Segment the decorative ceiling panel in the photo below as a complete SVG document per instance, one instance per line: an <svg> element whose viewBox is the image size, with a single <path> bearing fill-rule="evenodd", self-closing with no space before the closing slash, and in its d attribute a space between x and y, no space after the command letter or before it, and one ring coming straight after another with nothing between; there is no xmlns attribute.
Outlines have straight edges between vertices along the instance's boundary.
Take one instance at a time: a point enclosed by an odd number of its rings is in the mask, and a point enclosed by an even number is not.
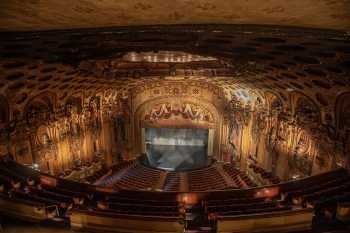
<svg viewBox="0 0 350 233"><path fill-rule="evenodd" d="M350 0L268 0L264 1L258 0L154 0L55 0L2 0L0 4L0 30L39 30L85 28L140 25L181 24L253 24L276 25L305 27L350 30Z"/></svg>

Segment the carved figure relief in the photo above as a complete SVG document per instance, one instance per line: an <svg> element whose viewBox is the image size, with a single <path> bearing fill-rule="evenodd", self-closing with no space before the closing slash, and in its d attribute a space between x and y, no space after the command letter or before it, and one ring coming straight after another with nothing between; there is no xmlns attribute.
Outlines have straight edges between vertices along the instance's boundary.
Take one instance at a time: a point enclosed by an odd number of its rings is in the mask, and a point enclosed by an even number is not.
<svg viewBox="0 0 350 233"><path fill-rule="evenodd" d="M8 150L7 146L9 139L9 130L10 130L8 125L9 121L9 107L5 98L1 96L0 97L0 156L8 154Z"/></svg>
<svg viewBox="0 0 350 233"><path fill-rule="evenodd" d="M337 127L338 135L336 143L336 150L342 151L340 152L341 156L338 157L337 160L338 165L344 165L349 168L350 166L350 111L350 103L349 99L350 97L350 93L345 93L338 98L337 103L336 109L337 119Z"/></svg>
<svg viewBox="0 0 350 233"><path fill-rule="evenodd" d="M297 102L297 105L295 113L298 125L312 128L313 127L317 127L320 122L320 114L319 110L315 104L310 100L305 97L300 97Z"/></svg>
<svg viewBox="0 0 350 233"><path fill-rule="evenodd" d="M163 103L154 107L147 113L145 115L144 119L148 121L157 121L163 119L169 119L172 115L177 116L181 115L184 119L188 119L194 121L198 121L213 122L213 117L210 112L201 106L191 103L173 104L167 103Z"/></svg>

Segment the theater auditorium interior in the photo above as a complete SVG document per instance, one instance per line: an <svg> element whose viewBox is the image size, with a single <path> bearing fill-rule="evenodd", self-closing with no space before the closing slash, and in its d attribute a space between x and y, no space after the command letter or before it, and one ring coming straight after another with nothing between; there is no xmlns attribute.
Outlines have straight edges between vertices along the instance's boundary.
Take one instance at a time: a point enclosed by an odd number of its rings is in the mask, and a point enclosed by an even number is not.
<svg viewBox="0 0 350 233"><path fill-rule="evenodd" d="M2 0L0 4L0 232L13 233L69 233L74 232L147 233L350 233L350 0L345 0L146 0L45 0Z"/></svg>

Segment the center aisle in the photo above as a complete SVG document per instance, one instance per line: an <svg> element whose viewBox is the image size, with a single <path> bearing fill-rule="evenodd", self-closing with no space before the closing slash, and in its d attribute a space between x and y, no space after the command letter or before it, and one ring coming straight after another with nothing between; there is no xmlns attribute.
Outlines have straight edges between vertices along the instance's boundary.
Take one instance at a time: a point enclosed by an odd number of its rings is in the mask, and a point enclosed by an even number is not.
<svg viewBox="0 0 350 233"><path fill-rule="evenodd" d="M188 176L186 172L181 172L180 175L180 192L188 192L189 190L190 185L189 187L189 185Z"/></svg>

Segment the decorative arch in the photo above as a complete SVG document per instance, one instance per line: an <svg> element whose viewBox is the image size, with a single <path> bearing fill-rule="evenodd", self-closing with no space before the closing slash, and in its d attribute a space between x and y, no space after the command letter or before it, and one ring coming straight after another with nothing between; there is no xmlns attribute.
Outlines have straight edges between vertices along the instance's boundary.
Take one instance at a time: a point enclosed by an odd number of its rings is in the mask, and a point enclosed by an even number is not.
<svg viewBox="0 0 350 233"><path fill-rule="evenodd" d="M153 106L145 112L141 120L141 124L155 127L160 126L178 127L195 128L212 128L214 123L214 117L212 113L205 107L200 104L195 103L191 102L174 103L166 102L161 102Z"/></svg>
<svg viewBox="0 0 350 233"><path fill-rule="evenodd" d="M283 100L276 94L275 94L271 92L266 92L265 94L266 102L267 100L269 110L273 112L277 112L282 110L284 106Z"/></svg>
<svg viewBox="0 0 350 233"><path fill-rule="evenodd" d="M338 164L345 165L349 170L350 166L350 98L350 92L347 92L342 94L337 98L335 107L336 123L336 128L338 136L343 146L342 145L342 150L338 160Z"/></svg>
<svg viewBox="0 0 350 233"><path fill-rule="evenodd" d="M0 125L2 125L8 123L10 119L10 114L9 105L7 100L4 96L0 95Z"/></svg>
<svg viewBox="0 0 350 233"><path fill-rule="evenodd" d="M88 106L90 110L95 112L100 110L101 106L101 96L99 95L95 95L93 96L89 99Z"/></svg>
<svg viewBox="0 0 350 233"><path fill-rule="evenodd" d="M319 125L321 122L321 112L319 107L314 100L313 100L309 97L303 94L299 93L293 93L292 98L292 103L293 111L299 125L306 126L310 126Z"/></svg>
<svg viewBox="0 0 350 233"><path fill-rule="evenodd" d="M4 96L0 95L0 156L8 154L8 136L9 136L8 132L6 128L7 125L10 120L10 114L9 105L6 98Z"/></svg>
<svg viewBox="0 0 350 233"><path fill-rule="evenodd" d="M220 155L220 145L222 144L220 140L221 127L223 119L223 114L220 114L220 110L210 102L197 99L193 97L183 97L174 99L170 97L161 97L148 100L141 104L135 111L133 115L134 131L133 129L135 144L136 154L143 152L143 127L157 127L155 124L148 124L150 119L149 117L153 107L161 107L155 110L156 114L160 114L161 109L163 105L163 110L168 110L162 113L162 115L165 119L171 117L171 115L180 116L190 117L197 116L181 110L187 109L181 104L186 104L200 106L201 109L208 113L207 118L203 122L197 121L199 119L188 119L187 124L185 123L186 119L183 123L171 125L172 124L162 124L158 126L158 127L170 127L187 128L191 127L196 128L209 128L209 134L213 134L212 138L214 141L212 150L214 155ZM171 109L171 104L173 104L176 103L181 108L175 108Z"/></svg>
<svg viewBox="0 0 350 233"><path fill-rule="evenodd" d="M72 113L73 112L79 114L82 112L82 98L78 96L71 96L66 100L65 105L65 111L66 115L71 115Z"/></svg>
<svg viewBox="0 0 350 233"><path fill-rule="evenodd" d="M54 112L56 105L56 96L54 93L50 92L44 92L34 97L29 101L25 107L24 112L26 120L29 125L38 125L44 122L46 122L50 119L50 115Z"/></svg>
<svg viewBox="0 0 350 233"><path fill-rule="evenodd" d="M346 128L349 128L350 130L350 92L346 92L337 97L335 108L336 118L336 125L338 130L342 130Z"/></svg>

